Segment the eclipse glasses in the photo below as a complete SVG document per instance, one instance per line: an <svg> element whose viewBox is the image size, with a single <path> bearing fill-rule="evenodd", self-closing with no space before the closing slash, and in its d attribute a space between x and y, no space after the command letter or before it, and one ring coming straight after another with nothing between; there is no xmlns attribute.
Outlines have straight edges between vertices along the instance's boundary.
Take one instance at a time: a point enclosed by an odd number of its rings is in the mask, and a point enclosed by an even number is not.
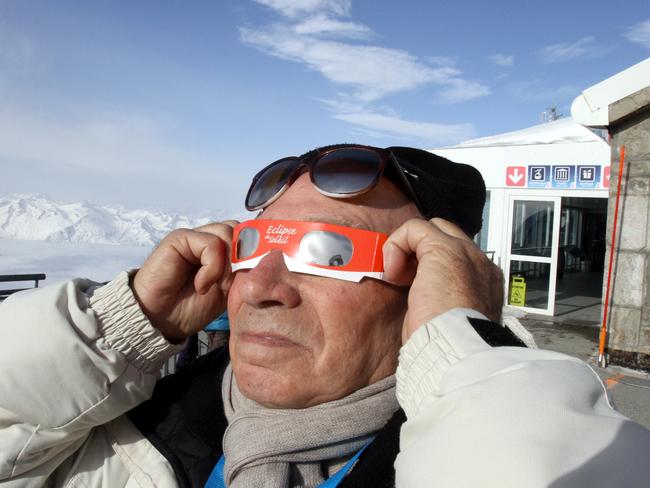
<svg viewBox="0 0 650 488"><path fill-rule="evenodd" d="M245 206L250 211L262 209L277 200L300 174L302 169L307 168L312 183L319 192L326 196L334 198L351 198L367 192L376 186L383 174L388 178L423 211L417 196L392 152L378 148L346 146L315 153L305 158L289 157L275 161L257 173L254 177L246 197Z"/></svg>
<svg viewBox="0 0 650 488"><path fill-rule="evenodd" d="M277 249L282 251L285 264L290 271L357 282L366 277L383 280L383 257L382 248L388 236L382 233L330 224L313 222L274 220L249 220L234 227L231 262L233 271L255 268L270 251Z"/></svg>

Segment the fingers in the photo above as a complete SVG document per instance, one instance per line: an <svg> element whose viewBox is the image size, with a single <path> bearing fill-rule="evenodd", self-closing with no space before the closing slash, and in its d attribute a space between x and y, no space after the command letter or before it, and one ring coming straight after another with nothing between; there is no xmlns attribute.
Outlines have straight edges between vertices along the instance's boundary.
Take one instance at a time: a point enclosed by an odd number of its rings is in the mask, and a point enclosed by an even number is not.
<svg viewBox="0 0 650 488"><path fill-rule="evenodd" d="M443 232L448 235L468 242L474 242L460 227L453 223L443 219L439 218L432 218L429 222L435 226Z"/></svg>
<svg viewBox="0 0 650 488"><path fill-rule="evenodd" d="M222 290L228 290L230 282L230 247L232 240L232 226L230 222L226 224L210 224L199 227L195 230L185 229L176 229L165 238L152 257L158 268L162 267L171 270L175 268L174 272L168 273L170 280L176 279L184 282L183 276L194 280L194 290L200 294L206 294L213 285L218 284ZM160 256L157 260L155 254ZM171 249L171 253L165 249ZM178 258L172 256L177 254Z"/></svg>
<svg viewBox="0 0 650 488"><path fill-rule="evenodd" d="M235 226L239 224L240 222L236 220L228 220L223 222L215 223L211 223L205 224L194 229L195 231L206 232L211 233L218 236L222 236L222 231L225 231L224 226L230 227L230 236L232 236L232 230Z"/></svg>
<svg viewBox="0 0 650 488"><path fill-rule="evenodd" d="M215 283L220 282L222 290L227 291L230 286L231 278L230 255L232 244L233 228L240 223L236 220L228 220L220 223L210 223L196 228L195 231L211 234L219 238L224 247L220 252L218 256L225 256L223 264L219 263L219 266L214 266L202 267L197 274L195 282L196 288L199 293L206 293L210 286ZM207 253L205 264L212 263L211 255ZM203 266L204 262L202 259L201 263Z"/></svg>
<svg viewBox="0 0 650 488"><path fill-rule="evenodd" d="M232 242L233 228L239 222L233 221L227 221L222 223L213 223L202 226L192 231L196 236L195 244L199 247L193 250L199 252L201 266L196 275L194 282L196 291L201 294L206 294L213 285L218 284L223 291L227 291L229 287L231 270L230 261L230 253Z"/></svg>
<svg viewBox="0 0 650 488"><path fill-rule="evenodd" d="M414 279L417 269L417 261L414 256L395 243L388 240L383 247L384 265L384 278L390 282L397 285L404 286L409 285Z"/></svg>
<svg viewBox="0 0 650 488"><path fill-rule="evenodd" d="M440 222L430 222L423 219L412 219L405 223L392 233L383 248L384 260L384 279L399 285L408 285L413 279L417 270L418 263L424 254L430 251L432 246L435 246L437 240L445 240L454 239L453 234L464 233L453 224L441 219L433 219ZM463 241L468 240L465 235Z"/></svg>
<svg viewBox="0 0 650 488"><path fill-rule="evenodd" d="M195 276L194 281L195 290L200 294L206 294L212 286L218 283L227 276L229 267L227 248L223 240L217 238L211 240L202 250L200 254L200 267Z"/></svg>
<svg viewBox="0 0 650 488"><path fill-rule="evenodd" d="M384 278L393 283L400 285L409 285L414 278L417 270L417 252L418 245L432 226L426 220L414 219L408 221L402 225L390 235L383 247L384 263Z"/></svg>
<svg viewBox="0 0 650 488"><path fill-rule="evenodd" d="M494 320L498 319L500 312L502 289L499 270L458 226L442 219L427 221L423 219L413 219L406 222L391 234L384 246L384 279L399 285L410 285L407 314L404 322L403 337L407 339L414 330L432 318L454 308L470 308L483 313Z"/></svg>

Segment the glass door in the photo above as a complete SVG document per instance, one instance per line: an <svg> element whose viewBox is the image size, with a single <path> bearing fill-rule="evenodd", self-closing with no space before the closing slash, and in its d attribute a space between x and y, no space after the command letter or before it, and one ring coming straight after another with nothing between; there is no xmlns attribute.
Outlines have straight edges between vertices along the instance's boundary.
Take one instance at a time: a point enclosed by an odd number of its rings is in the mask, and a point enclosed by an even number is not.
<svg viewBox="0 0 650 488"><path fill-rule="evenodd" d="M525 311L553 316L556 281L560 215L560 197L533 197L511 196L509 208L509 236L505 270L506 282L506 303L511 306L521 307Z"/></svg>

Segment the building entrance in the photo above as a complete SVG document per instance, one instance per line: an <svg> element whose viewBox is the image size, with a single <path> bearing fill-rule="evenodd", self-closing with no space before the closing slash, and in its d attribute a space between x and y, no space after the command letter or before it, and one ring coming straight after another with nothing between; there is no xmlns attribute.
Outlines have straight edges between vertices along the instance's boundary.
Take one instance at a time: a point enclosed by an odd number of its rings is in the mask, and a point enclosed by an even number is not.
<svg viewBox="0 0 650 488"><path fill-rule="evenodd" d="M561 202L560 231L555 298L555 316L574 322L596 324L600 322L603 275L604 267L607 212L607 198L562 197Z"/></svg>

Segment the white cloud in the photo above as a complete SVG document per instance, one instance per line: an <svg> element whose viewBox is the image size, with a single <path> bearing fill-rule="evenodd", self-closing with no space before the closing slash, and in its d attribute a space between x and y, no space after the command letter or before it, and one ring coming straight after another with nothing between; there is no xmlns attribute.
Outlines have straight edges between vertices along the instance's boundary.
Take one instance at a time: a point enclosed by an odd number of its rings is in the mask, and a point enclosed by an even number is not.
<svg viewBox="0 0 650 488"><path fill-rule="evenodd" d="M428 145L445 145L469 139L475 136L473 124L444 124L410 121L395 116L391 116L371 111L362 111L360 112L337 113L332 116L337 119L346 121L369 131L370 135L385 136L410 140L419 140Z"/></svg>
<svg viewBox="0 0 650 488"><path fill-rule="evenodd" d="M259 27L240 27L240 35L243 42L269 55L301 64L320 74L337 87L337 100L322 100L329 108L333 118L353 124L357 130L374 137L388 136L402 139L422 141L430 146L458 142L473 136L475 130L471 124L447 124L404 120L389 107L378 108L378 102L389 95L411 91L432 85L440 90L435 99L440 104L458 103L490 94L490 88L478 82L463 79L454 58L439 56L418 57L405 50L359 43L373 36L373 31L363 24L340 18L350 16L351 2L331 0L254 0L275 10L285 17L282 21Z"/></svg>
<svg viewBox="0 0 650 488"><path fill-rule="evenodd" d="M314 34L354 39L366 39L372 37L372 30L365 25L353 22L346 22L337 20L324 14L319 14L309 17L294 26L293 30L296 34L307 35L316 35Z"/></svg>
<svg viewBox="0 0 650 488"><path fill-rule="evenodd" d="M107 203L121 203L133 206L156 207L175 211L204 212L213 209L221 209L229 212L242 211L242 196L247 188L249 175L239 167L223 164L172 142L174 138L151 119L135 114L94 113L86 108L83 118L60 113L45 115L24 107L0 108L0 167L3 171L0 181L0 194L19 191L47 193L55 197L76 200L87 199Z"/></svg>
<svg viewBox="0 0 650 488"><path fill-rule="evenodd" d="M258 48L271 55L306 64L309 68L319 72L333 83L352 87L357 98L367 102L376 100L388 94L409 90L428 83L446 83L461 73L457 69L449 67L433 68L423 63L406 51L375 46L350 44L319 39L309 36L296 35L284 26L277 25L268 30L240 29L241 36L243 41Z"/></svg>
<svg viewBox="0 0 650 488"><path fill-rule="evenodd" d="M446 83L450 86L438 93L435 101L440 104L453 104L467 101L491 94L490 88L478 82L459 79L451 79Z"/></svg>
<svg viewBox="0 0 650 488"><path fill-rule="evenodd" d="M496 54L488 57L488 59L494 64L498 66L508 67L514 65L515 58L513 55Z"/></svg>
<svg viewBox="0 0 650 488"><path fill-rule="evenodd" d="M4 107L0 112L0 160L33 162L50 166L71 166L108 172L113 171L128 173L138 171L159 170L190 162L196 162L195 158L165 143L165 137L153 121L136 115L94 114L78 120L54 120L36 112L30 112L24 108L12 109Z"/></svg>
<svg viewBox="0 0 650 488"><path fill-rule="evenodd" d="M258 3L271 8L283 15L290 18L321 12L329 13L339 16L349 16L351 8L351 0L253 0Z"/></svg>
<svg viewBox="0 0 650 488"><path fill-rule="evenodd" d="M625 32L624 36L630 41L639 44L645 48L650 49L650 18L637 24L631 27Z"/></svg>
<svg viewBox="0 0 650 488"><path fill-rule="evenodd" d="M556 63L565 62L574 59L584 57L593 57L599 54L598 48L595 45L595 39L592 35L581 39L573 43L560 43L547 46L541 49L540 52L543 62L548 63Z"/></svg>

